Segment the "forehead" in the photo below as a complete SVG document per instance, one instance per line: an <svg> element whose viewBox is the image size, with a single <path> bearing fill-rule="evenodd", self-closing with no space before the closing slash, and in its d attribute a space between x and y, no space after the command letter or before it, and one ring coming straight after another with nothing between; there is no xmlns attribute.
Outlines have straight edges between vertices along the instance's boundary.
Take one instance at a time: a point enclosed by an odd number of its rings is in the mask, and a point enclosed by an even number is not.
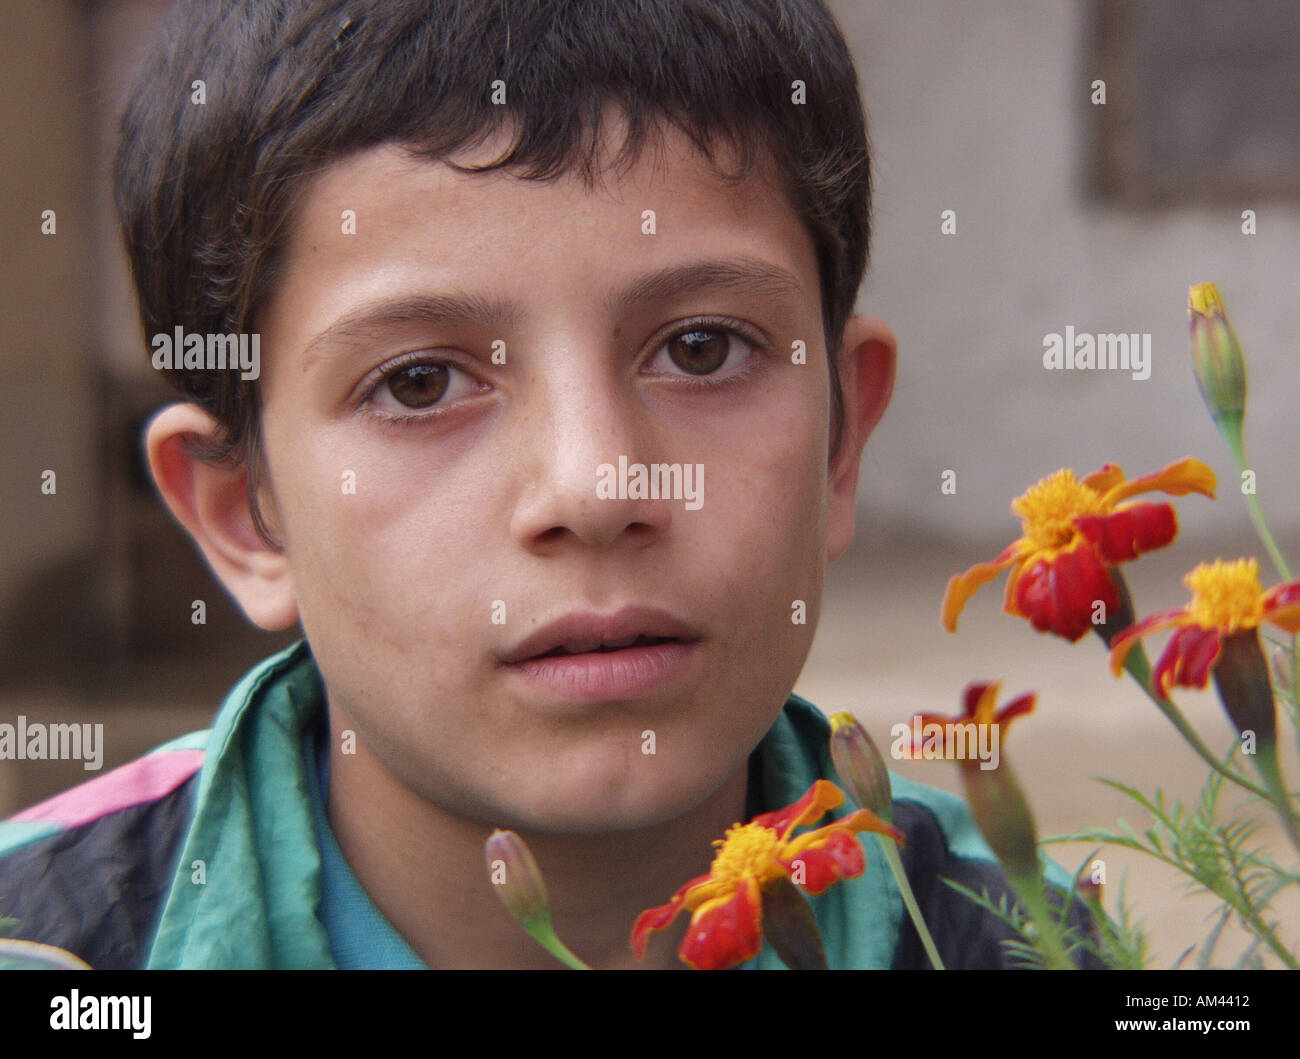
<svg viewBox="0 0 1300 1059"><path fill-rule="evenodd" d="M571 315L579 301L608 314L640 276L686 261L741 261L787 274L799 300L818 306L816 259L810 235L789 204L770 159L763 158L743 181L728 183L677 128L663 125L630 166L613 167L624 129L615 116L591 187L574 170L547 181L526 180L505 169L470 174L418 156L396 142L369 148L336 161L310 180L292 216L285 265L270 316L283 324L323 326L343 306L371 303L405 293L416 297L443 289L489 297L519 324L517 307L527 316L561 306ZM509 141L504 133L450 159L463 167L495 161ZM731 172L735 157L720 150L717 161Z"/></svg>

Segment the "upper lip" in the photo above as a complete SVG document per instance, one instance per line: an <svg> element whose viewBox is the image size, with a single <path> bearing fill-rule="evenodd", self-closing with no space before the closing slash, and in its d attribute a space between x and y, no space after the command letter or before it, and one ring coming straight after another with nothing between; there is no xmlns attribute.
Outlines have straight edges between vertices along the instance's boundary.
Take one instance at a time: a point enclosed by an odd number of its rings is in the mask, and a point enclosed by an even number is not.
<svg viewBox="0 0 1300 1059"><path fill-rule="evenodd" d="M641 636L693 641L699 639L699 632L686 622L660 609L644 606L629 606L609 614L586 611L569 613L544 626L499 655L503 664L513 664L541 655L568 644L596 643L606 645Z"/></svg>

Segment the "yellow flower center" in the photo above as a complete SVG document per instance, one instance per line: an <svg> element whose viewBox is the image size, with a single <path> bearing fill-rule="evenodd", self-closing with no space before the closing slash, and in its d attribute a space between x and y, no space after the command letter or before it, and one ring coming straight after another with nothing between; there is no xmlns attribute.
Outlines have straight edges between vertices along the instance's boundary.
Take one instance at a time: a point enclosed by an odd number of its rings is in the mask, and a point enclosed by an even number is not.
<svg viewBox="0 0 1300 1059"><path fill-rule="evenodd" d="M1206 628L1221 628L1227 632L1258 627L1263 619L1263 592L1258 575L1258 561L1254 559L1242 559L1231 562L1217 560L1211 564L1200 564L1184 577L1184 583L1192 590L1193 598L1188 612L1196 624Z"/></svg>
<svg viewBox="0 0 1300 1059"><path fill-rule="evenodd" d="M1062 550L1074 540L1078 532L1071 520L1083 515L1105 513L1099 493L1076 479L1074 472L1069 469L1063 469L1041 480L1012 502L1012 511L1022 518L1023 533L1035 549L1048 550Z"/></svg>
<svg viewBox="0 0 1300 1059"><path fill-rule="evenodd" d="M715 840L715 845L720 847L711 865L710 874L716 882L736 883L746 877L753 877L762 880L773 876L780 871L775 862L775 856L782 844L777 832L760 824L751 823L728 829L723 840Z"/></svg>

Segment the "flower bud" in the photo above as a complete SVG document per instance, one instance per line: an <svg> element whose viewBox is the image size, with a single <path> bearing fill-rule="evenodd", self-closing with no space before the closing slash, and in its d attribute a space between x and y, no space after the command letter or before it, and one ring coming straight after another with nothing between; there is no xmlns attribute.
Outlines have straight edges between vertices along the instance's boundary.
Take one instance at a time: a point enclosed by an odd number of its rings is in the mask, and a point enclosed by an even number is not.
<svg viewBox="0 0 1300 1059"><path fill-rule="evenodd" d="M1075 891L1077 895L1095 910L1101 910L1104 893L1104 862L1095 861L1090 865L1085 864L1075 879ZM1101 872L1097 871L1098 864L1102 867Z"/></svg>
<svg viewBox="0 0 1300 1059"><path fill-rule="evenodd" d="M485 853L490 879L498 895L514 919L524 926L549 920L549 909L545 885L535 860L524 842L514 831L494 830L485 844Z"/></svg>
<svg viewBox="0 0 1300 1059"><path fill-rule="evenodd" d="M1039 870L1035 829L1028 802L1007 761L1003 759L996 769L985 770L966 761L960 770L973 816L979 828L995 854L1013 879L1034 876Z"/></svg>
<svg viewBox="0 0 1300 1059"><path fill-rule="evenodd" d="M765 884L762 889L762 915L763 929L766 939L789 970L809 969L826 970L827 964L822 938L813 913L806 899L788 878L780 876Z"/></svg>
<svg viewBox="0 0 1300 1059"><path fill-rule="evenodd" d="M1276 710L1267 667L1256 629L1251 628L1224 635L1221 640L1220 652L1213 671L1215 685L1228 716L1239 734L1253 733L1256 744L1274 744L1276 737Z"/></svg>
<svg viewBox="0 0 1300 1059"><path fill-rule="evenodd" d="M1205 402L1216 423L1226 418L1240 421L1244 414L1246 387L1244 360L1240 346L1229 323L1216 287L1212 282L1193 285L1189 290L1188 309L1192 352L1197 382Z"/></svg>
<svg viewBox="0 0 1300 1059"><path fill-rule="evenodd" d="M848 712L838 712L830 718L831 729L830 750L835 769L859 806L869 810L886 823L890 823L892 816L892 790L887 767L873 740L857 720Z"/></svg>

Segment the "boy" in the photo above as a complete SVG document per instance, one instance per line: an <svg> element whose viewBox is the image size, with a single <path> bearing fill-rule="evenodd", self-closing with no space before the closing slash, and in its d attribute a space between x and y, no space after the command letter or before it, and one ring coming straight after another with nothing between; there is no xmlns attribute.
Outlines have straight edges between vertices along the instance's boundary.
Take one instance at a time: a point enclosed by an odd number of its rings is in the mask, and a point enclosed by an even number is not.
<svg viewBox="0 0 1300 1059"><path fill-rule="evenodd" d="M881 320L851 314L867 260L870 194L868 146L853 64L836 26L818 0L384 0L182 2L127 109L116 173L118 203L154 363L186 396L153 419L145 442L159 492L251 621L271 631L301 624L306 641L258 666L230 693L210 732L187 738L18 817L0 848L0 913L20 920L19 936L64 947L96 967L557 967L505 913L484 870L483 842L495 827L519 830L543 867L559 935L594 967L674 967L684 922L654 938L641 965L628 947L631 923L709 865L712 841L734 823L792 802L829 769L825 720L791 693L815 632L826 565L851 543L859 457L891 394L897 344ZM1003 929L938 877L1002 893L1007 884L956 798L895 781L909 873L948 966L1001 966ZM875 842L867 841L868 871L814 901L831 966L926 966ZM769 948L748 966L779 966Z"/></svg>

